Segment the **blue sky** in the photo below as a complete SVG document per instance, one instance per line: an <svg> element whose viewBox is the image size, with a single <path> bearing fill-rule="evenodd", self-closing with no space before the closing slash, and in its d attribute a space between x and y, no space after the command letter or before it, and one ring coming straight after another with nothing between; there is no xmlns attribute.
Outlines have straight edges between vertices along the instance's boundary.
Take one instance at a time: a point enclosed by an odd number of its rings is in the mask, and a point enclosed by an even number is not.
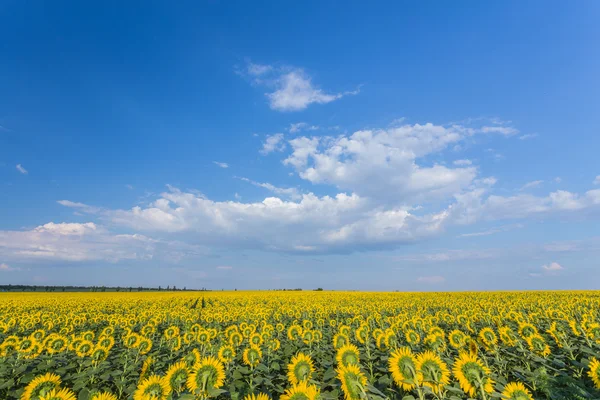
<svg viewBox="0 0 600 400"><path fill-rule="evenodd" d="M0 1L0 129L0 282L38 284L169 285L232 289L310 288L386 290L598 289L600 244L600 138L600 52L599 2L570 3L545 1L380 3L294 2L255 3L241 2L82 2Z"/></svg>

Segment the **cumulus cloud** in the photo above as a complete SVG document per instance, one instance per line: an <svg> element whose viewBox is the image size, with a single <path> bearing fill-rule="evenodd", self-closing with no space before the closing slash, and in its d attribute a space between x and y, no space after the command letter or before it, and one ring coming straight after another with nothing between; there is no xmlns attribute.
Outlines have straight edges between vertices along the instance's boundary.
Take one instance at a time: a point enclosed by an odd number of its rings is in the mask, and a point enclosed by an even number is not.
<svg viewBox="0 0 600 400"><path fill-rule="evenodd" d="M284 139L284 135L281 133L276 133L278 134L268 135L263 143L263 147L260 151L261 154L266 155L273 152L278 151L283 151L286 147Z"/></svg>
<svg viewBox="0 0 600 400"><path fill-rule="evenodd" d="M193 248L185 244L176 242L165 242L153 239L147 236L138 234L114 234L92 222L84 223L57 223L51 222L29 230L11 231L0 231L0 255L5 258L10 259L37 261L91 261L100 260L114 262L125 260L147 260L152 259L157 251L166 256L174 255L183 251L194 252Z"/></svg>
<svg viewBox="0 0 600 400"><path fill-rule="evenodd" d="M565 268L557 262L553 262L548 264L540 266L539 270L528 273L531 277L550 276L558 275Z"/></svg>
<svg viewBox="0 0 600 400"><path fill-rule="evenodd" d="M213 163L219 167L224 169L229 168L229 165L228 164L223 162L213 161Z"/></svg>
<svg viewBox="0 0 600 400"><path fill-rule="evenodd" d="M21 164L17 164L16 167L17 170L22 174L28 174L28 172Z"/></svg>
<svg viewBox="0 0 600 400"><path fill-rule="evenodd" d="M358 94L360 89L350 91L335 93L328 93L314 84L311 77L301 68L286 66L275 67L277 66L248 63L245 73L247 76L251 77L254 84L268 87L271 91L264 94L269 102L270 108L277 111L298 111L306 109L311 104L324 104L332 102L345 96Z"/></svg>
<svg viewBox="0 0 600 400"><path fill-rule="evenodd" d="M596 185L600 185L600 175L596 176L593 182Z"/></svg>
<svg viewBox="0 0 600 400"><path fill-rule="evenodd" d="M294 167L301 178L314 183L335 185L338 189L352 191L364 196L392 199L397 202L427 201L448 196L460 192L472 183L477 174L477 168L472 166L452 168L437 164L431 165L420 165L419 160L439 152L471 135L482 131L458 125L443 126L429 124L406 125L383 130L368 130L358 131L349 136L343 135L336 137L311 137L301 136L288 141L293 152L284 160L284 164Z"/></svg>

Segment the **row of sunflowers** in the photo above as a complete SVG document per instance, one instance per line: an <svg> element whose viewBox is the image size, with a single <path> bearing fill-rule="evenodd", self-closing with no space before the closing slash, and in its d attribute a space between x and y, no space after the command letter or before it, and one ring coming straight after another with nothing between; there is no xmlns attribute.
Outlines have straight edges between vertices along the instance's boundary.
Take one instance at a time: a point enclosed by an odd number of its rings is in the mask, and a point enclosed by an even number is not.
<svg viewBox="0 0 600 400"><path fill-rule="evenodd" d="M182 400L218 398L239 400L418 399L512 399L600 399L600 292L397 293L316 292L157 292L153 293L0 293L0 398L28 400Z"/></svg>

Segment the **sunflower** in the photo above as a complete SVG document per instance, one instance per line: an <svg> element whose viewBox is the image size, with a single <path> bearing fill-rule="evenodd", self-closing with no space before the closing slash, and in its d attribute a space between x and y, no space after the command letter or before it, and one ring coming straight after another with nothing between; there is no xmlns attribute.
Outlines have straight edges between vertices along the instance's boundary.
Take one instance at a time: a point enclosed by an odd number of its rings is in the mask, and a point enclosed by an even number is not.
<svg viewBox="0 0 600 400"><path fill-rule="evenodd" d="M350 343L348 336L347 336L342 333L337 333L339 334L334 335L333 341L333 345L335 349L338 349Z"/></svg>
<svg viewBox="0 0 600 400"><path fill-rule="evenodd" d="M354 364L354 365L359 364L360 359L360 355L359 350L354 344L348 344L338 349L336 356L336 360L339 365L345 367L349 365Z"/></svg>
<svg viewBox="0 0 600 400"><path fill-rule="evenodd" d="M263 393L259 393L258 395L253 394L249 394L245 396L243 400L270 400L270 398L268 395Z"/></svg>
<svg viewBox="0 0 600 400"><path fill-rule="evenodd" d="M187 379L187 387L192 393L207 397L210 392L223 386L225 378L225 373L223 365L219 360L211 356L202 359L201 361L192 367L191 372Z"/></svg>
<svg viewBox="0 0 600 400"><path fill-rule="evenodd" d="M98 345L99 345L108 349L112 348L114 346L115 342L115 340L113 336L101 336L98 340Z"/></svg>
<svg viewBox="0 0 600 400"><path fill-rule="evenodd" d="M210 334L207 330L203 329L202 329L198 332L197 337L197 341L201 344L209 344L211 339Z"/></svg>
<svg viewBox="0 0 600 400"><path fill-rule="evenodd" d="M317 400L319 397L319 392L318 388L314 385L310 385L305 381L293 386L289 389L285 391L285 393L280 396L280 400Z"/></svg>
<svg viewBox="0 0 600 400"><path fill-rule="evenodd" d="M466 341L467 335L461 331L457 329L455 329L450 333L448 338L449 340L450 345L455 349L459 349L463 348L466 344Z"/></svg>
<svg viewBox="0 0 600 400"><path fill-rule="evenodd" d="M531 335L526 338L530 351L535 353L544 357L548 356L551 352L550 348L542 336L536 333Z"/></svg>
<svg viewBox="0 0 600 400"><path fill-rule="evenodd" d="M416 331L412 329L408 329L405 333L405 337L408 344L412 346L419 344L421 339L420 336Z"/></svg>
<svg viewBox="0 0 600 400"><path fill-rule="evenodd" d="M521 323L518 328L518 332L520 336L524 339L526 339L530 336L538 333L538 332L537 328L533 325L529 323Z"/></svg>
<svg viewBox="0 0 600 400"><path fill-rule="evenodd" d="M516 335L511 328L507 326L504 326L499 328L499 333L500 339L505 346L512 347L516 345L518 340Z"/></svg>
<svg viewBox="0 0 600 400"><path fill-rule="evenodd" d="M178 326L171 326L164 330L164 338L168 340L173 338L179 336L180 330Z"/></svg>
<svg viewBox="0 0 600 400"><path fill-rule="evenodd" d="M360 369L359 366L350 364L346 367L342 366L336 370L337 376L341 383L343 393L346 400L360 399L365 390L364 388L367 382L367 379Z"/></svg>
<svg viewBox="0 0 600 400"><path fill-rule="evenodd" d="M108 392L97 392L90 397L90 400L118 400L116 396Z"/></svg>
<svg viewBox="0 0 600 400"><path fill-rule="evenodd" d="M430 351L425 351L418 356L416 365L418 381L424 385L430 387L434 393L438 393L442 390L443 386L449 384L449 371L445 363L441 360L439 356Z"/></svg>
<svg viewBox="0 0 600 400"><path fill-rule="evenodd" d="M287 331L287 336L290 341L298 339L301 336L302 332L302 327L298 325L294 324L289 327Z"/></svg>
<svg viewBox="0 0 600 400"><path fill-rule="evenodd" d="M493 392L493 383L494 383L490 377L491 370L486 366L475 356L468 353L463 353L455 360L454 365L453 372L461 387L470 397L474 397L478 389L487 393Z"/></svg>
<svg viewBox="0 0 600 400"><path fill-rule="evenodd" d="M250 335L249 339L249 343L252 345L259 346L263 344L263 340L262 336L258 333L254 333Z"/></svg>
<svg viewBox="0 0 600 400"><path fill-rule="evenodd" d="M165 378L157 375L152 375L145 379L138 385L136 390L133 396L133 400L166 400L168 395L171 393L171 389L168 383Z"/></svg>
<svg viewBox="0 0 600 400"><path fill-rule="evenodd" d="M232 346L237 347L242 343L243 339L243 337L239 332L235 331L233 332L232 332L229 338L229 342Z"/></svg>
<svg viewBox="0 0 600 400"><path fill-rule="evenodd" d="M91 358L93 359L96 364L101 362L105 360L108 356L109 352L110 351L102 346L100 346L96 345L93 350L91 354Z"/></svg>
<svg viewBox="0 0 600 400"><path fill-rule="evenodd" d="M85 357L91 355L94 349L94 344L90 341L86 340L82 340L76 348L76 353L78 357Z"/></svg>
<svg viewBox="0 0 600 400"><path fill-rule="evenodd" d="M142 337L139 341L137 345L137 348L140 355L144 355L150 352L151 349L153 344L152 340L148 338L144 337Z"/></svg>
<svg viewBox="0 0 600 400"><path fill-rule="evenodd" d="M55 389L59 387L61 383L61 379L58 375L51 373L47 373L40 376L35 377L26 387L21 397L21 400L35 400Z"/></svg>
<svg viewBox="0 0 600 400"><path fill-rule="evenodd" d="M57 388L52 390L44 395L40 397L40 400L77 400L75 393L71 390L66 388L60 390Z"/></svg>
<svg viewBox="0 0 600 400"><path fill-rule="evenodd" d="M243 353L243 362L248 365L252 367L254 367L258 365L259 364L262 357L262 352L259 347L253 346L250 347L245 349Z"/></svg>
<svg viewBox="0 0 600 400"><path fill-rule="evenodd" d="M218 352L218 356L219 360L225 364L232 362L236 355L235 351L233 347L229 345L224 345L222 346L221 346Z"/></svg>
<svg viewBox="0 0 600 400"><path fill-rule="evenodd" d="M287 374L288 380L292 385L296 385L302 382L309 380L314 372L315 371L313 361L310 356L308 356L302 353L300 353L293 357L287 367L289 372Z"/></svg>
<svg viewBox="0 0 600 400"><path fill-rule="evenodd" d="M596 358L592 358L591 362L590 360L588 375L592 380L594 384L594 386L598 389L600 389L600 362Z"/></svg>
<svg viewBox="0 0 600 400"><path fill-rule="evenodd" d="M389 369L392 374L392 377L395 383L406 391L409 391L416 386L416 360L410 348L404 347L393 352L388 360Z"/></svg>
<svg viewBox="0 0 600 400"><path fill-rule="evenodd" d="M501 395L502 399L511 400L534 400L529 390L520 382L511 382L506 385Z"/></svg>
<svg viewBox="0 0 600 400"><path fill-rule="evenodd" d="M180 361L170 366L167 371L164 378L168 383L172 391L179 393L184 389L189 373L188 366L184 361Z"/></svg>
<svg viewBox="0 0 600 400"><path fill-rule="evenodd" d="M495 333L492 328L488 327L487 327L485 328L484 328L480 331L478 336L481 342L487 350L493 350L497 344L498 343L498 339Z"/></svg>
<svg viewBox="0 0 600 400"><path fill-rule="evenodd" d="M142 367L139 378L139 382L140 382L147 377L148 372L151 366L154 362L154 359L151 355L144 360Z"/></svg>
<svg viewBox="0 0 600 400"><path fill-rule="evenodd" d="M273 352L277 351L280 347L280 341L277 339L273 339L268 342L267 347L268 351Z"/></svg>
<svg viewBox="0 0 600 400"><path fill-rule="evenodd" d="M309 345L313 343L315 340L315 338L314 331L310 330L304 330L302 334L302 340L305 344Z"/></svg>
<svg viewBox="0 0 600 400"><path fill-rule="evenodd" d="M356 329L355 333L355 337L358 342L362 344L365 344L369 337L369 330L368 326L364 325L361 325L360 327Z"/></svg>

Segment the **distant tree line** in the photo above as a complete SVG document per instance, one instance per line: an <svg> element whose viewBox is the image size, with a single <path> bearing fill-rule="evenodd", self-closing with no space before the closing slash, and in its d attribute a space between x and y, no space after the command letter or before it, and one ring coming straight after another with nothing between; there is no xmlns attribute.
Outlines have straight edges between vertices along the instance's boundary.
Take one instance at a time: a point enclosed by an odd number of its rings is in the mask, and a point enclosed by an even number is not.
<svg viewBox="0 0 600 400"><path fill-rule="evenodd" d="M160 286L156 288L150 287L134 287L130 286L126 287L116 286L118 287L104 286L55 286L33 285L0 285L0 292L132 292L155 291L210 291L206 288L198 289L177 288L176 286L169 286L165 289Z"/></svg>

